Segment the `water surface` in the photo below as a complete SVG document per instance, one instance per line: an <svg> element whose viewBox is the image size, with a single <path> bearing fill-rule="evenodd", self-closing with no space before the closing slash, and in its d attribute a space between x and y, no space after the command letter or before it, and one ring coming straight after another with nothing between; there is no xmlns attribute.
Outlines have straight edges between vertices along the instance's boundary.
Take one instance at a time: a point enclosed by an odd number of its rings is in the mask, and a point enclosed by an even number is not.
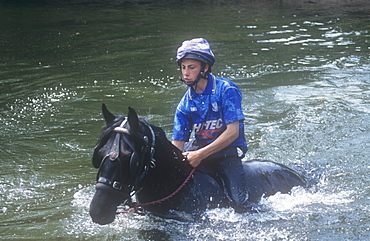
<svg viewBox="0 0 370 241"><path fill-rule="evenodd" d="M369 203L369 176L370 132L368 123L370 111L369 6L361 1L343 1L339 4L316 4L303 1L263 1L248 3L241 1L225 4L221 1L202 3L129 2L115 1L110 4L61 4L59 0L46 4L40 1L30 5L18 0L15 4L0 2L0 164L0 237L5 240L33 239L94 240L368 240L370 236ZM255 214L236 214L230 209L209 210L201 221L184 223L147 216L133 215L119 215L114 223L103 227L92 223L88 214L88 206L94 192L96 170L91 166L91 156L102 126L101 104L105 102L110 110L118 114L125 114L129 105L154 124L162 127L170 138L174 109L186 88L179 81L179 70L174 62L175 52L183 40L201 36L209 40L217 59L213 71L215 75L229 78L239 85L244 97L243 104L246 120L245 136L249 144L247 159L258 158L269 159L298 168L319 180L318 185L309 190L295 188L290 195L279 194L263 200L267 212Z"/></svg>

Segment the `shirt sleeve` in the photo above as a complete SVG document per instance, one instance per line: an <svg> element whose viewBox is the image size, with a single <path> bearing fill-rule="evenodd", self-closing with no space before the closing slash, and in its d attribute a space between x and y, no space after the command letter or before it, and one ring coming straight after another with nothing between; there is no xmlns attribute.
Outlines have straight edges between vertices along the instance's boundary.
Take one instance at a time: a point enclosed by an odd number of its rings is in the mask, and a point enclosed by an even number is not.
<svg viewBox="0 0 370 241"><path fill-rule="evenodd" d="M176 110L174 120L174 124L172 136L172 140L185 141L189 141L190 136L192 131L192 123L188 120L190 120L186 113L183 109L183 101L181 101L178 106Z"/></svg>
<svg viewBox="0 0 370 241"><path fill-rule="evenodd" d="M224 91L222 100L223 99L222 103L223 107L225 122L225 124L229 124L234 122L237 121L245 120L241 105L242 100L242 96L240 90L235 86L230 86Z"/></svg>

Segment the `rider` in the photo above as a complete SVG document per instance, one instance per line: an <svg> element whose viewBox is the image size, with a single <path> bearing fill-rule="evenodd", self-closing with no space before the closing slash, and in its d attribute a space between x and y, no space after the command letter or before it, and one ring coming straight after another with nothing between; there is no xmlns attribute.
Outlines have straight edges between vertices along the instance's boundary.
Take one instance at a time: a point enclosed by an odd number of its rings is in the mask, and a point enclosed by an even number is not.
<svg viewBox="0 0 370 241"><path fill-rule="evenodd" d="M246 183L241 159L243 158L247 150L247 145L244 136L244 117L241 105L242 96L240 91L234 83L227 79L213 76L211 73L211 68L216 60L211 50L208 42L202 38L195 38L195 39L184 41L177 51L177 58L176 60L180 67L182 76L181 80L189 87L179 103L175 113L173 135L173 139L172 143L181 150L189 163L192 167L207 168L212 168L222 180L230 200L234 208L238 212L243 212L249 210L248 201L248 194L245 187ZM189 142L192 131L194 131L195 139Z"/></svg>

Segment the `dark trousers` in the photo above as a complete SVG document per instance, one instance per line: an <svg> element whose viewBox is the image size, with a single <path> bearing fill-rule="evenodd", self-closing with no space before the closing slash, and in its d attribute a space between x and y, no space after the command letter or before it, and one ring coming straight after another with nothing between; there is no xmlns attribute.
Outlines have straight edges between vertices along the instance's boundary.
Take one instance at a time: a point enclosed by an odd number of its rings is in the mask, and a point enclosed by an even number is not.
<svg viewBox="0 0 370 241"><path fill-rule="evenodd" d="M245 175L242 164L241 159L237 157L230 157L222 160L218 160L215 164L214 168L216 172L223 181L225 186L226 191L232 204L235 209L239 209L247 203L248 195L246 188L246 184Z"/></svg>
<svg viewBox="0 0 370 241"><path fill-rule="evenodd" d="M202 162L197 169L209 170L213 170L211 171L217 174L222 181L230 202L231 204L237 212L243 212L248 210L246 209L250 209L248 199L248 193L246 187L245 173L243 167L241 159L244 157L244 153L246 152L246 148L234 147L228 147L210 156L204 160ZM185 146L186 151L199 149L194 142Z"/></svg>

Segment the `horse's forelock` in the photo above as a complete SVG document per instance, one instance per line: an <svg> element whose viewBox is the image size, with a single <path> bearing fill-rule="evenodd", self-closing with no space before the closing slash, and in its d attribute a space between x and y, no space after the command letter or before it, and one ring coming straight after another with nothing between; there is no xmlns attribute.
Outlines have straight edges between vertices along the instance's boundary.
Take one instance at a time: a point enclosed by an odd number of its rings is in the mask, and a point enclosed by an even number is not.
<svg viewBox="0 0 370 241"><path fill-rule="evenodd" d="M167 138L165 131L160 127L151 124L147 122L145 118L139 116L140 128L141 135L145 135L144 130L145 132L145 126L150 126L153 130L155 134L156 144L155 144L159 149L155 151L162 152L171 152L175 151L177 156L181 156L181 151L174 147L173 147L171 143ZM122 122L126 117L122 115L117 117L112 123L108 124L103 128L99 139L96 148L96 154L101 153L105 153L105 148L109 148L107 144L114 134L115 133L114 128L120 126ZM103 157L97 156L93 158L101 158ZM150 133L146 133L147 136Z"/></svg>
<svg viewBox="0 0 370 241"><path fill-rule="evenodd" d="M111 137L114 132L114 128L120 125L120 122L121 124L125 117L126 116L118 116L114 121L113 123L109 123L105 125L102 129L99 139L95 148L96 149L101 149L108 141Z"/></svg>
<svg viewBox="0 0 370 241"><path fill-rule="evenodd" d="M101 149L104 145L105 145L115 132L114 129L117 127L119 127L126 117L126 116L121 115L117 117L116 118L112 123L105 124L107 125L103 127L100 137L98 141L97 148L99 145ZM144 125L150 125L143 117L139 117L140 127L141 130L142 129Z"/></svg>

